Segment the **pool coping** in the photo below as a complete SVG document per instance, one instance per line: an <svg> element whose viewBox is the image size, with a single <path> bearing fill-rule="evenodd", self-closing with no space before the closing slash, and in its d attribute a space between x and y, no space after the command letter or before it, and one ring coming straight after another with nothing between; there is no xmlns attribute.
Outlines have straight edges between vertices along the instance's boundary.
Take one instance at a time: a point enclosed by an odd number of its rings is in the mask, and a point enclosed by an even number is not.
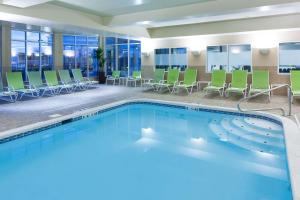
<svg viewBox="0 0 300 200"><path fill-rule="evenodd" d="M79 120L86 117L92 116L123 105L134 103L150 103L168 105L173 106L184 107L188 109L197 109L210 111L215 112L222 112L245 116L252 116L269 120L273 120L273 122L280 122L282 125L284 130L286 147L287 157L291 183L293 196L294 200L300 200L300 134L300 130L296 123L289 119L288 118L273 114L264 112L252 112L242 113L237 111L237 109L224 107L201 105L203 104L189 103L180 102L174 101L167 101L154 99L142 98L137 99L123 100L107 104L84 110L79 111L52 119L46 121L40 122L0 132L0 144L5 142L27 136L36 133L40 131L74 121Z"/></svg>

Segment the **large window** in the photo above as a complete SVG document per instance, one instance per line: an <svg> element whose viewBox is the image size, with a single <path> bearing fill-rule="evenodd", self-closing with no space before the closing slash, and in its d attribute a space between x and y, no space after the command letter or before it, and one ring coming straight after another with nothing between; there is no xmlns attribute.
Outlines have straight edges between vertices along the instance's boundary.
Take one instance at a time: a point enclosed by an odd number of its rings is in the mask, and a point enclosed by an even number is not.
<svg viewBox="0 0 300 200"><path fill-rule="evenodd" d="M110 37L106 37L105 41L105 45L106 67L106 74L111 75L113 70L120 70L121 72L121 76L131 76L133 71L140 71L141 69L141 42L136 40L132 40L121 38Z"/></svg>
<svg viewBox="0 0 300 200"><path fill-rule="evenodd" d="M99 45L99 38L96 36L82 36L64 35L63 38L64 50L63 55L64 69L69 69L80 68L84 75L87 76L93 77L97 76L98 72L98 66L96 56L96 51Z"/></svg>
<svg viewBox="0 0 300 200"><path fill-rule="evenodd" d="M243 44L241 45L228 45L212 46L208 46L207 49L207 72L210 72L217 69L223 69L227 71L227 72L231 72L234 70L238 69L242 70L246 70L251 73L252 67L252 58L251 45L247 44Z"/></svg>
<svg viewBox="0 0 300 200"><path fill-rule="evenodd" d="M300 42L291 42L289 43L280 43L279 46L279 63L278 72L283 74L287 74L289 73L291 69L296 69L300 70L300 58L299 60L300 54Z"/></svg>
<svg viewBox="0 0 300 200"><path fill-rule="evenodd" d="M163 69L168 70L168 68L176 68L182 70L180 71L184 71L187 67L188 63L187 52L187 48L163 48L161 49L155 49L155 65L157 69Z"/></svg>
<svg viewBox="0 0 300 200"><path fill-rule="evenodd" d="M42 71L46 69L49 70L53 68L53 61L52 44L53 46L52 34L48 33L32 32L28 31L12 30L11 33L11 61L12 71L21 71L23 75L24 79L26 79L26 71Z"/></svg>

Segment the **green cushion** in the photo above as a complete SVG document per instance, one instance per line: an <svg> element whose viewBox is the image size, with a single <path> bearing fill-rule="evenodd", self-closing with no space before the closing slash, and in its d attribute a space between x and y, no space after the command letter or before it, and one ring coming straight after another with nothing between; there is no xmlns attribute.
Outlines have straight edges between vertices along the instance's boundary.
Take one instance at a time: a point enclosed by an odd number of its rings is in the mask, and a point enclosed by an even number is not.
<svg viewBox="0 0 300 200"><path fill-rule="evenodd" d="M190 86L194 84L195 84L195 83L197 79L197 69L189 68L185 70L184 77L184 82L183 80L184 85L186 85Z"/></svg>
<svg viewBox="0 0 300 200"><path fill-rule="evenodd" d="M80 69L72 69L72 71L73 77L75 81L84 82L85 82L84 78L83 77Z"/></svg>
<svg viewBox="0 0 300 200"><path fill-rule="evenodd" d="M269 89L269 71L265 70L254 70L252 74L252 88L255 89Z"/></svg>
<svg viewBox="0 0 300 200"><path fill-rule="evenodd" d="M231 87L236 88L244 89L247 88L247 77L248 71L244 70L234 70L232 73L232 78Z"/></svg>
<svg viewBox="0 0 300 200"><path fill-rule="evenodd" d="M69 70L58 70L60 78L60 79L63 83L68 84L73 82L70 75Z"/></svg>
<svg viewBox="0 0 300 200"><path fill-rule="evenodd" d="M45 78L48 85L49 86L58 86L59 84L57 77L56 71L44 71Z"/></svg>
<svg viewBox="0 0 300 200"><path fill-rule="evenodd" d="M156 69L154 73L154 77L153 81L154 83L158 83L163 80L164 80L164 78L165 70L163 69Z"/></svg>
<svg viewBox="0 0 300 200"><path fill-rule="evenodd" d="M211 85L211 86L218 87L218 88L221 87L223 88L225 83L226 83L226 71L224 70L215 70L212 72Z"/></svg>
<svg viewBox="0 0 300 200"><path fill-rule="evenodd" d="M167 84L172 85L173 85L178 81L179 77L179 70L177 69L169 69L168 73Z"/></svg>
<svg viewBox="0 0 300 200"><path fill-rule="evenodd" d="M230 92L243 93L245 89L246 88L236 88L230 87L232 88L229 88L225 91Z"/></svg>
<svg viewBox="0 0 300 200"><path fill-rule="evenodd" d="M116 70L112 72L112 77L115 78L120 78L120 71L116 71Z"/></svg>
<svg viewBox="0 0 300 200"><path fill-rule="evenodd" d="M6 74L8 86L9 88L13 88L15 90L21 90L25 89L24 83L23 82L22 73L20 72L7 72Z"/></svg>
<svg viewBox="0 0 300 200"><path fill-rule="evenodd" d="M290 78L292 90L295 95L295 92L300 91L300 71L298 70L291 70L290 73Z"/></svg>
<svg viewBox="0 0 300 200"><path fill-rule="evenodd" d="M224 86L220 87L212 86L208 86L204 88L204 90L209 91L218 91L224 88L222 87Z"/></svg>
<svg viewBox="0 0 300 200"><path fill-rule="evenodd" d="M300 90L296 90L298 91L293 91L293 96L300 96Z"/></svg>
<svg viewBox="0 0 300 200"><path fill-rule="evenodd" d="M40 88L44 86L41 76L40 72L38 71L30 71L32 72L28 72L28 78L30 85L31 85L37 88Z"/></svg>

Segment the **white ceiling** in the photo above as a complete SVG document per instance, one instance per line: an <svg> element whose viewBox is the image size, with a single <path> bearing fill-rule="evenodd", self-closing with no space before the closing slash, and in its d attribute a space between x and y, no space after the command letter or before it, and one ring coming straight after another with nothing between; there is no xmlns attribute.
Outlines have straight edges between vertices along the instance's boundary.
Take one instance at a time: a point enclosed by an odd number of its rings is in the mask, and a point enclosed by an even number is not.
<svg viewBox="0 0 300 200"><path fill-rule="evenodd" d="M43 23L48 22L49 26L57 26L61 27L74 26L79 29L83 27L88 27L97 31L101 30L112 32L125 33L130 35L134 32L138 35L142 34L148 36L153 29L162 29L165 27L174 27L182 25L211 23L238 20L242 20L246 18L253 18L262 19L267 17L297 14L300 13L300 0L0 0L0 15L0 19L10 21L9 15L12 15L14 22L28 24L32 24L30 21L26 22L30 17L31 21L42 19ZM32 25L38 25L41 23L36 23Z"/></svg>
<svg viewBox="0 0 300 200"><path fill-rule="evenodd" d="M121 15L136 12L141 12L146 11L166 8L189 4L205 2L214 0L57 0L52 2L55 4L71 8L75 8L84 11L89 11L95 14L102 16L110 16Z"/></svg>

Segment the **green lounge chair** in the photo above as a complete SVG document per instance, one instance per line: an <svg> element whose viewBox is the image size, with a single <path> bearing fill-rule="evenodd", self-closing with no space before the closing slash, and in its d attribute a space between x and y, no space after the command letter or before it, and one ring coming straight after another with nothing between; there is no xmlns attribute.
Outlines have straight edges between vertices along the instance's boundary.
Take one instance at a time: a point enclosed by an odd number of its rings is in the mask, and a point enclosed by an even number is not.
<svg viewBox="0 0 300 200"><path fill-rule="evenodd" d="M122 72L118 71L114 71L113 70L112 75L108 75L106 79L106 86L110 80L111 82L112 80L114 86L116 83L117 80L119 84L120 80L120 73Z"/></svg>
<svg viewBox="0 0 300 200"><path fill-rule="evenodd" d="M254 70L252 74L252 83L250 86L249 95L250 95L263 92L269 90L270 90L269 77L269 71L265 70ZM270 91L269 91L264 94L268 95L268 99L270 102L271 93Z"/></svg>
<svg viewBox="0 0 300 200"><path fill-rule="evenodd" d="M197 69L189 68L185 70L184 76L184 80L179 82L179 84L175 86L175 91L176 89L178 93L181 88L182 88L186 90L189 94L192 94L193 88L196 87L197 87ZM190 88L190 92L189 90Z"/></svg>
<svg viewBox="0 0 300 200"><path fill-rule="evenodd" d="M290 79L291 87L292 103L294 99L296 96L297 98L300 97L300 71L298 70L291 70L290 73Z"/></svg>
<svg viewBox="0 0 300 200"><path fill-rule="evenodd" d="M46 82L48 87L54 87L58 89L56 91L55 89L55 94L57 94L61 93L62 90L65 90L67 92L71 92L73 89L73 85L60 84L57 77L56 71L44 71L44 74Z"/></svg>
<svg viewBox="0 0 300 200"><path fill-rule="evenodd" d="M73 86L73 90L77 88L82 89L84 89L85 84L84 83L80 83L73 81L70 75L69 70L58 70L58 75L59 73L60 80L63 85L68 85Z"/></svg>
<svg viewBox="0 0 300 200"><path fill-rule="evenodd" d="M16 92L10 91L8 87L3 87L1 75L0 76L0 99L5 100L3 101L14 102L17 100L18 94Z"/></svg>
<svg viewBox="0 0 300 200"><path fill-rule="evenodd" d="M159 89L158 90L160 91L165 88L166 88L170 91L169 92L173 93L176 85L178 84L179 75L180 71L177 69L169 69L168 72L167 80L164 80L163 83L162 83L158 85Z"/></svg>
<svg viewBox="0 0 300 200"><path fill-rule="evenodd" d="M73 75L74 80L76 83L85 85L86 88L92 85L97 84L99 83L97 81L93 81L86 77L83 77L82 73L80 69L73 69L71 70Z"/></svg>
<svg viewBox="0 0 300 200"><path fill-rule="evenodd" d="M55 87L50 87L43 83L40 72L36 71L31 71L27 73L29 83L31 87L39 91L39 95L41 92L41 96L44 96L46 93L48 91L50 95L54 95L56 90L59 88Z"/></svg>
<svg viewBox="0 0 300 200"><path fill-rule="evenodd" d="M142 85L142 82L141 71L133 71L133 72L132 76L127 78L126 85L127 87L128 85L128 83L134 83L135 87L137 86L137 82L140 82Z"/></svg>
<svg viewBox="0 0 300 200"><path fill-rule="evenodd" d="M234 70L232 73L232 82L228 85L230 86L226 89L225 93L227 97L231 93L235 93L242 94L244 98L247 96L247 79L248 71L244 70Z"/></svg>
<svg viewBox="0 0 300 200"><path fill-rule="evenodd" d="M158 89L158 85L162 83L163 83L164 79L165 71L164 69L156 69L154 73L154 78L152 79L145 80L145 82L143 84L144 87L151 88L157 91Z"/></svg>
<svg viewBox="0 0 300 200"><path fill-rule="evenodd" d="M205 94L206 95L210 92L219 92L220 96L224 96L224 92L226 87L226 71L224 70L214 70L211 75L211 82L209 82L207 87L204 88Z"/></svg>
<svg viewBox="0 0 300 200"><path fill-rule="evenodd" d="M9 90L10 91L17 93L18 93L18 99L22 99L23 96L38 97L39 95L39 91L36 89L29 86L25 86L23 81L22 74L21 72L7 72L6 74L7 82Z"/></svg>

